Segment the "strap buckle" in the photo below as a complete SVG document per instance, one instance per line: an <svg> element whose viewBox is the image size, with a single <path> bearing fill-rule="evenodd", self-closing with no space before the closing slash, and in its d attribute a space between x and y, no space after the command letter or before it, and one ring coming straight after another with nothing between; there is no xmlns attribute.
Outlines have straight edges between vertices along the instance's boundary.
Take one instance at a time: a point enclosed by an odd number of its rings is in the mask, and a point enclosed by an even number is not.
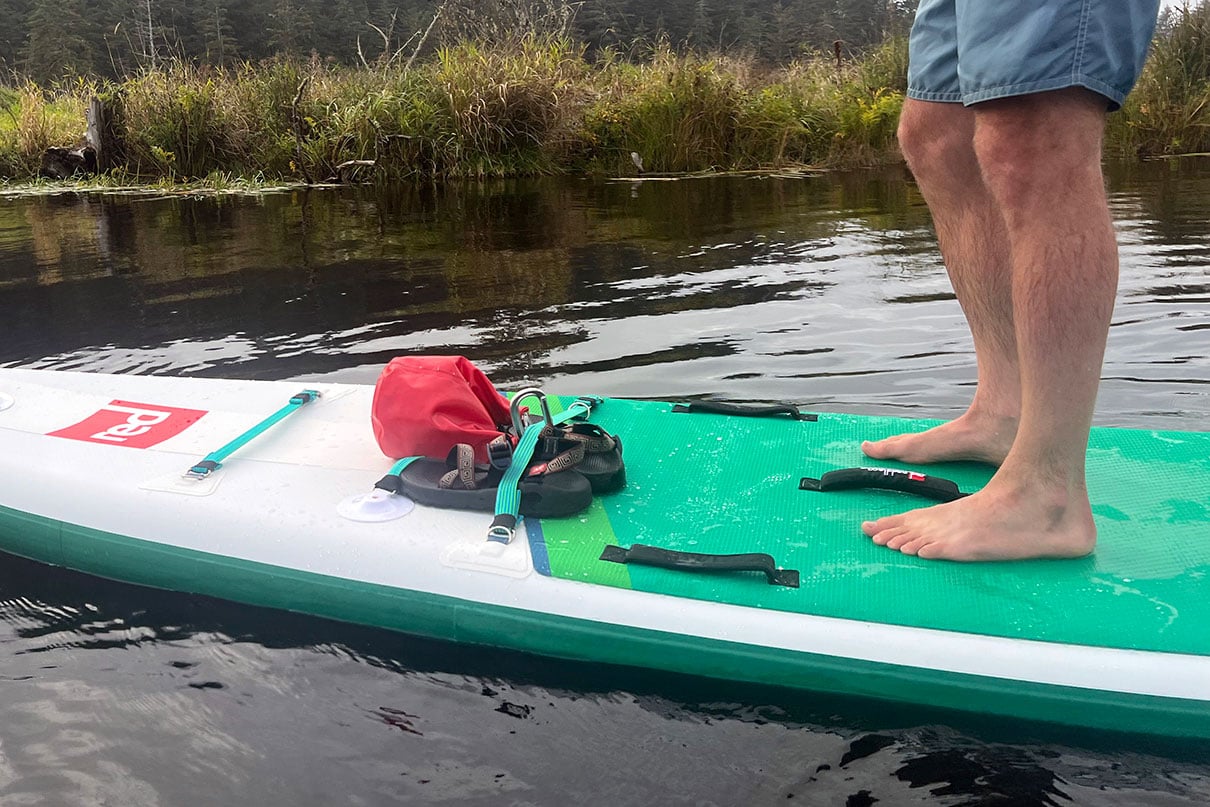
<svg viewBox="0 0 1210 807"><path fill-rule="evenodd" d="M221 463L211 460L204 460L199 462L187 470L182 476L184 478L198 480L204 479L221 466Z"/></svg>
<svg viewBox="0 0 1210 807"><path fill-rule="evenodd" d="M311 389L305 389L290 398L289 403L293 405L301 406L312 402L321 397L320 391Z"/></svg>
<svg viewBox="0 0 1210 807"><path fill-rule="evenodd" d="M574 416L576 418L586 418L596 406L600 405L604 402L604 398L597 396L578 396L569 408L581 407L584 411Z"/></svg>
<svg viewBox="0 0 1210 807"><path fill-rule="evenodd" d="M560 432L554 430L550 433L543 433L540 438L541 442L541 447L535 452L536 456L549 459L557 456L560 452L562 448L560 444L561 439Z"/></svg>
<svg viewBox="0 0 1210 807"><path fill-rule="evenodd" d="M510 544L515 535L516 527L518 521L516 517L510 514L504 513L496 516L487 533L486 541L506 545Z"/></svg>
<svg viewBox="0 0 1210 807"><path fill-rule="evenodd" d="M490 528L487 534L487 541L505 544L510 544L515 536L515 529L513 528L501 525L495 525Z"/></svg>
<svg viewBox="0 0 1210 807"><path fill-rule="evenodd" d="M510 467L512 461L513 447L510 441L507 438L494 440L488 443L487 447L490 465L499 470L505 470Z"/></svg>

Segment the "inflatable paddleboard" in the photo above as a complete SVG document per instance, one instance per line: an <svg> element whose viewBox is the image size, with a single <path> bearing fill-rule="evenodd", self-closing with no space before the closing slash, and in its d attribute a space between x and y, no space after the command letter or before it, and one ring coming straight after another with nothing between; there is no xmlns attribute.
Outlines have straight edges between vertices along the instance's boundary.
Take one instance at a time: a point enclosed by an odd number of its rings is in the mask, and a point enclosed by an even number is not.
<svg viewBox="0 0 1210 807"><path fill-rule="evenodd" d="M378 486L395 464L378 449L369 423L372 386L155 377L2 369L0 384L0 550L131 584L196 593L450 640L547 655L1099 728L1210 739L1210 433L1094 429L1089 452L1089 488L1101 539L1094 555L1076 560L965 564L921 560L876 546L859 532L861 521L927 504L915 492L941 498L976 491L991 475L988 467L961 463L922 469L871 461L860 455L860 441L930 426L931 422L771 409L765 412L721 413L668 403L607 399L594 408L589 420L622 437L627 484L572 517L521 519L511 541L487 540L492 514L429 507Z"/></svg>

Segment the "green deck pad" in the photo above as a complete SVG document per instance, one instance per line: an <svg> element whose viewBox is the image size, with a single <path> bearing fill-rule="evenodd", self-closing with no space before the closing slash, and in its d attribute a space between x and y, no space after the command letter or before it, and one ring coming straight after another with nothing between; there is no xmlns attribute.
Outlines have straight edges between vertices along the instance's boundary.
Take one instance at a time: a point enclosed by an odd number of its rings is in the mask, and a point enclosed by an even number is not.
<svg viewBox="0 0 1210 807"><path fill-rule="evenodd" d="M542 522L553 576L663 594L807 614L979 634L1097 646L1210 655L1210 434L1094 428L1090 444L1088 482L1100 539L1095 553L1088 558L967 564L923 560L875 545L859 530L862 521L932 504L926 500L898 492L862 490L823 493L798 490L799 480L840 468L867 466L909 468L903 464L870 460L860 453L860 441L928 428L938 421L821 414L817 422L673 412L671 404L608 399L590 419L623 438L628 484L623 491L603 497L585 515ZM765 552L782 567L801 571L801 588L769 586L762 575L690 573L604 562L597 559L607 542L627 547L637 542L673 550L721 554ZM954 480L964 492L975 492L990 478L993 468L972 462L913 468Z"/></svg>

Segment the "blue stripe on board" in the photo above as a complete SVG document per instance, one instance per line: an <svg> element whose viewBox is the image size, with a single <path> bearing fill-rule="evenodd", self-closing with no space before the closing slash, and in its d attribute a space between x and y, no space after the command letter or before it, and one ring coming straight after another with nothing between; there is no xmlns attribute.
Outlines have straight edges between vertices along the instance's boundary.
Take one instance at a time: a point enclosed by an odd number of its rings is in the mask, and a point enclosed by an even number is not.
<svg viewBox="0 0 1210 807"><path fill-rule="evenodd" d="M550 562L540 520L535 518L526 518L525 523L530 548L532 561L534 569L543 576L551 576Z"/></svg>

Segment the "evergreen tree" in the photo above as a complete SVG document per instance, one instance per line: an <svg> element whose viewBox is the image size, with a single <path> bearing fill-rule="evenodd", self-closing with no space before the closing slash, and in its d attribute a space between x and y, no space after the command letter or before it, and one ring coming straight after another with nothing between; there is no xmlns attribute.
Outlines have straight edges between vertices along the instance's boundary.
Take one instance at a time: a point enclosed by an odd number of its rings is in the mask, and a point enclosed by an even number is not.
<svg viewBox="0 0 1210 807"><path fill-rule="evenodd" d="M804 32L801 22L801 16L793 6L788 6L780 2L775 2L770 10L769 23L765 29L763 37L758 47L758 52L774 61L781 62L788 61L800 55L804 37Z"/></svg>
<svg viewBox="0 0 1210 807"><path fill-rule="evenodd" d="M761 44L766 40L768 28L767 19L757 11L749 9L737 15L734 23L729 30L724 30L721 34L722 44L725 49L737 49L750 53L755 54L760 52Z"/></svg>
<svg viewBox="0 0 1210 807"><path fill-rule="evenodd" d="M837 0L830 10L830 16L836 29L836 37L849 44L863 44L876 41L882 38L882 33L888 23L888 3L884 0Z"/></svg>
<svg viewBox="0 0 1210 807"><path fill-rule="evenodd" d="M155 22L155 41L159 49L159 55L182 60L195 60L206 50L202 27L198 24L205 13L204 6L209 5L209 0L195 3L184 0L154 0Z"/></svg>
<svg viewBox="0 0 1210 807"><path fill-rule="evenodd" d="M7 73L16 69L25 50L28 29L27 20L30 9L27 0L0 0L0 19L8 22L0 33L0 69Z"/></svg>
<svg viewBox="0 0 1210 807"><path fill-rule="evenodd" d="M270 57L273 53L270 43L269 25L270 15L273 10L272 0L241 0L230 5L227 10L229 20L236 44L235 50L240 59L255 61Z"/></svg>
<svg viewBox="0 0 1210 807"><path fill-rule="evenodd" d="M715 35L716 28L715 23L715 17L711 11L709 0L695 0L692 15L685 40L695 47L703 49L709 49L716 46Z"/></svg>
<svg viewBox="0 0 1210 807"><path fill-rule="evenodd" d="M195 25L199 33L200 51L199 56L206 64L223 65L235 60L237 56L235 39L230 21L230 16L224 0L204 0L195 6Z"/></svg>
<svg viewBox="0 0 1210 807"><path fill-rule="evenodd" d="M47 82L73 75L81 75L93 72L98 62L95 41L96 27L91 22L85 0L35 0L28 18L28 38L25 45L23 67L28 74L40 81Z"/></svg>
<svg viewBox="0 0 1210 807"><path fill-rule="evenodd" d="M307 55L315 47L315 25L309 4L304 0L275 0L268 22L269 44L275 53L293 56Z"/></svg>
<svg viewBox="0 0 1210 807"><path fill-rule="evenodd" d="M590 53L616 44L619 24L626 14L618 5L610 0L584 0L578 11L575 22L577 36L588 45Z"/></svg>
<svg viewBox="0 0 1210 807"><path fill-rule="evenodd" d="M315 33L315 46L319 53L343 63L354 63L357 59L357 38L363 31L376 39L380 38L365 23L371 18L367 3L362 0L334 0L327 6L323 24ZM362 36L362 42L367 42L366 36Z"/></svg>
<svg viewBox="0 0 1210 807"><path fill-rule="evenodd" d="M261 60L280 53L304 58L313 53L346 65L358 63L358 39L369 62L403 49L408 57L439 6L446 10L447 34L482 35L497 29L521 33L530 25L551 27L552 13L562 0L238 0L0 0L0 69L18 69L44 81L80 71L118 77L173 57L213 64ZM830 50L837 39L851 52L906 30L917 2L913 0L642 0L580 0L571 32L594 52L609 47L626 54L640 54L661 37L675 47L741 50L778 63L799 56L809 50Z"/></svg>

